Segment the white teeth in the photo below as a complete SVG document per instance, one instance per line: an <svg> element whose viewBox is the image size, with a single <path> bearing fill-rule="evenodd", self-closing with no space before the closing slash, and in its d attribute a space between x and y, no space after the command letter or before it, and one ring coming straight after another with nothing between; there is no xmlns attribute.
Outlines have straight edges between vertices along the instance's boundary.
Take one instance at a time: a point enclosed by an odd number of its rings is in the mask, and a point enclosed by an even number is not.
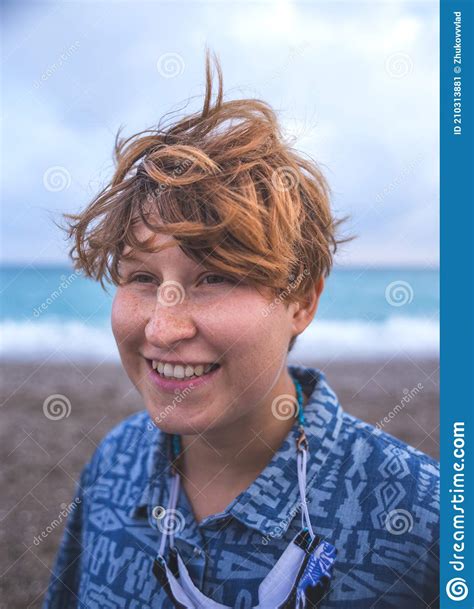
<svg viewBox="0 0 474 609"><path fill-rule="evenodd" d="M152 367L161 375L169 378L184 379L184 378L197 377L207 373L212 368L213 364L201 364L196 366L188 365L184 366L179 364L175 365L168 363L164 363L157 360L152 360Z"/></svg>
<svg viewBox="0 0 474 609"><path fill-rule="evenodd" d="M185 377L184 368L182 365L176 365L174 368L174 376L177 378L181 378L181 379Z"/></svg>
<svg viewBox="0 0 474 609"><path fill-rule="evenodd" d="M173 372L174 368L173 365L166 363L164 366L163 374L166 376L170 377L173 376Z"/></svg>

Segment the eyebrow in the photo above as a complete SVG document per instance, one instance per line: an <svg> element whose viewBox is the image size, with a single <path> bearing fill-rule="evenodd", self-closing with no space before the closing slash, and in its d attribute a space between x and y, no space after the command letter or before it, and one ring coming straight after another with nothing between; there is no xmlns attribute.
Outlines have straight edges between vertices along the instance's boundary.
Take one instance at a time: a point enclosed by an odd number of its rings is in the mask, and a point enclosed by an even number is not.
<svg viewBox="0 0 474 609"><path fill-rule="evenodd" d="M128 266L139 263L145 264L149 263L146 257L147 252L139 252L137 253L131 253L125 257L121 256L118 261L118 267ZM206 271L207 269L206 265L202 265L198 264L197 268L192 268L189 272L195 272Z"/></svg>
<svg viewBox="0 0 474 609"><path fill-rule="evenodd" d="M118 262L118 264L125 264L135 262L142 262L146 261L143 258L141 253L139 252L138 254L134 254L132 253L125 255L120 256Z"/></svg>

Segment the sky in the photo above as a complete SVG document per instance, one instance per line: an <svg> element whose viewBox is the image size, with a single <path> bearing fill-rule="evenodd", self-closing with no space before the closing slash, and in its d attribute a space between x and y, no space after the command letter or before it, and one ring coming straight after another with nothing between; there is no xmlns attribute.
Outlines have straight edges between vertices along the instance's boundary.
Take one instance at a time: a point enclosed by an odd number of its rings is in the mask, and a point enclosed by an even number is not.
<svg viewBox="0 0 474 609"><path fill-rule="evenodd" d="M156 125L164 113L181 108L190 97L186 112L198 110L204 89L204 57L206 45L219 55L224 74L225 98L259 97L272 105L278 114L288 142L318 162L331 186L333 208L337 216L350 216L344 231L357 237L341 249L336 259L340 265L437 267L439 260L439 45L438 4L430 1L414 2L383 1L235 2L88 1L76 2L2 2L2 115L1 160L2 236L0 263L40 264L67 263L68 244L54 222L61 222L61 213L82 210L105 185L113 173L113 141L120 125L125 136Z"/></svg>

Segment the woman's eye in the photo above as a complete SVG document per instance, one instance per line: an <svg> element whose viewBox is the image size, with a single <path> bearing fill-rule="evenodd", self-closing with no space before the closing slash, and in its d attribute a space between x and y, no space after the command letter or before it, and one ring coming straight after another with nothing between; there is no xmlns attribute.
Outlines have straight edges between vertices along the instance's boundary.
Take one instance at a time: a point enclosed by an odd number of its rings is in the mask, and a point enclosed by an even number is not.
<svg viewBox="0 0 474 609"><path fill-rule="evenodd" d="M206 284L211 285L221 284L226 282L231 284L236 282L229 277L222 275L215 274L211 274L204 277L201 281ZM154 283L155 279L154 277L141 273L137 273L131 277L130 281L133 283L143 284L147 284Z"/></svg>
<svg viewBox="0 0 474 609"><path fill-rule="evenodd" d="M203 283L207 280L212 280L208 283L213 284L219 284L223 282L227 282L232 283L232 282L231 278L222 275L214 274L210 274L212 275L208 275L203 278Z"/></svg>
<svg viewBox="0 0 474 609"><path fill-rule="evenodd" d="M149 283L153 282L153 278L151 276L143 274L137 274L132 277L132 282L141 283Z"/></svg>

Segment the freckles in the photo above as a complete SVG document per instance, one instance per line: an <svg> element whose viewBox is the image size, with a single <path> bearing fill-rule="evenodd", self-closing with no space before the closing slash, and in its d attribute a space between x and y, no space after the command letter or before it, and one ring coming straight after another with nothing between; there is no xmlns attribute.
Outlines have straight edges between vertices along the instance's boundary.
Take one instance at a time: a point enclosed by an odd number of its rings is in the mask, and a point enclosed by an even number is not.
<svg viewBox="0 0 474 609"><path fill-rule="evenodd" d="M112 328L115 335L120 336L127 336L132 339L137 332L144 326L144 320L142 320L140 312L143 311L140 300L129 294L122 293L117 295L113 303L111 321L112 319Z"/></svg>

